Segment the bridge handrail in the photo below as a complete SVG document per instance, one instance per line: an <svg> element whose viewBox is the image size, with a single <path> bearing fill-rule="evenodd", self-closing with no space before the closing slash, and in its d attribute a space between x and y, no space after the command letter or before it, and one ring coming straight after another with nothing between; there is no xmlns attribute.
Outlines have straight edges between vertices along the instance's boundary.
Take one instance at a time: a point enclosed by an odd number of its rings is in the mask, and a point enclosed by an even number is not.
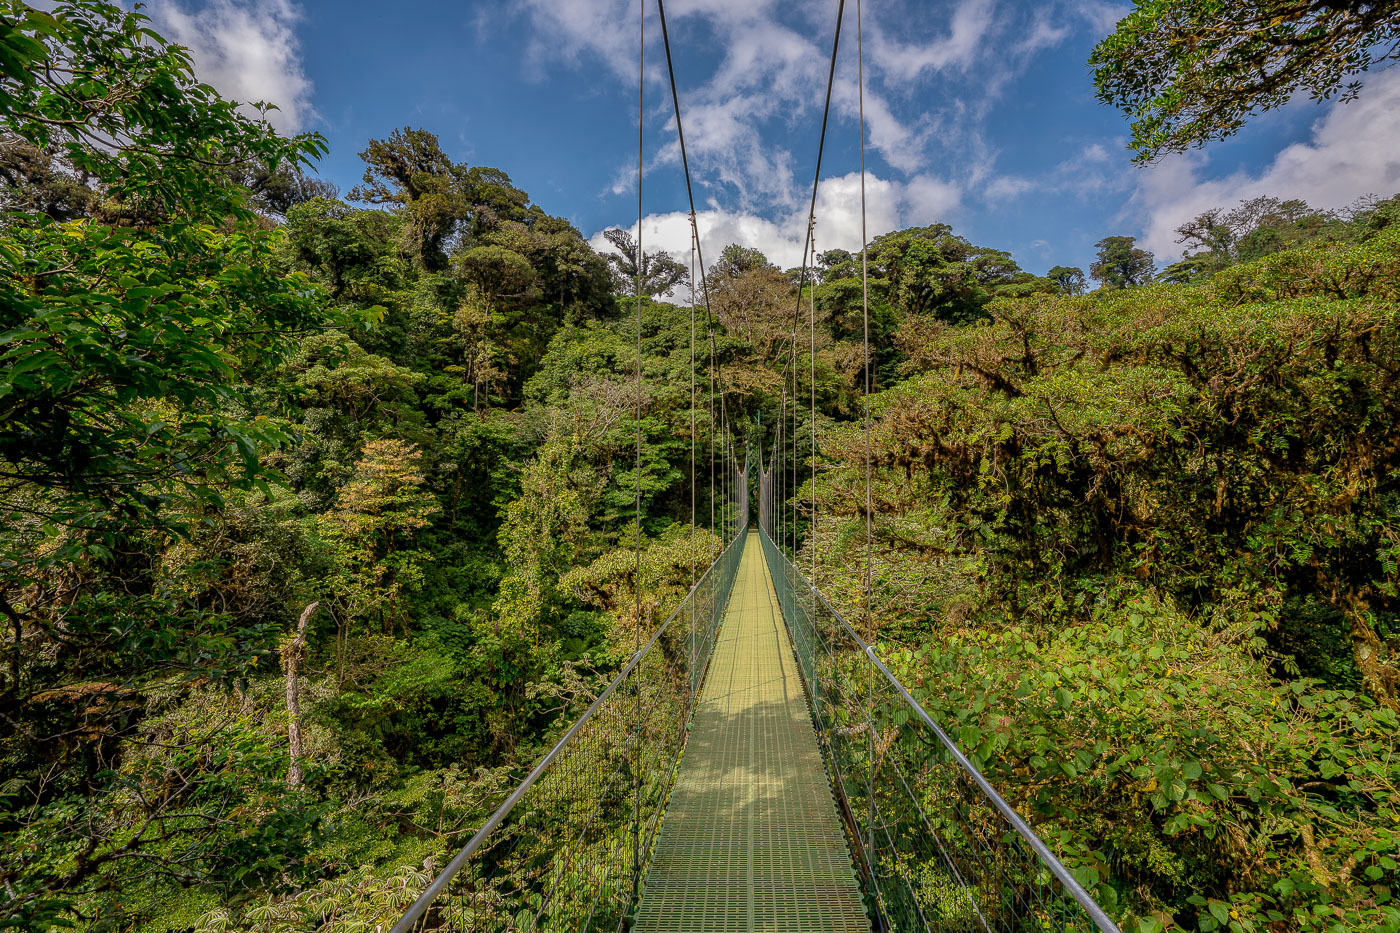
<svg viewBox="0 0 1400 933"><path fill-rule="evenodd" d="M914 713L934 734L956 762L985 794L989 800L1090 918L1101 933L1121 933L1119 928L1010 804L1006 802L996 789L889 669L874 650L845 619L842 615L787 557L777 546L760 523L759 528L770 547L786 564L786 569L802 583L896 690Z"/></svg>
<svg viewBox="0 0 1400 933"><path fill-rule="evenodd" d="M411 933L417 923L472 857L504 822L518 803L570 744L576 736L651 650L716 569L724 567L726 555L736 547L742 547L748 528L746 521L717 558L696 581L647 643L637 651L604 690L546 754L540 759L527 776L494 812L391 929L389 933Z"/></svg>

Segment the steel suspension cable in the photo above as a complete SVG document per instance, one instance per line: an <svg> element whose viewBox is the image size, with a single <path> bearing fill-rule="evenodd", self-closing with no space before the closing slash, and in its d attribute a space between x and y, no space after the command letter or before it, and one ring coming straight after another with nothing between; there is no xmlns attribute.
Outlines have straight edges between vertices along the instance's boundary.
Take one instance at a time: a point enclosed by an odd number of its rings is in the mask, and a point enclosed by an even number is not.
<svg viewBox="0 0 1400 933"><path fill-rule="evenodd" d="M712 474L711 478L712 530L714 529L714 500L717 477L713 469L714 437L715 425L714 396L717 384L720 396L722 422L727 426L728 422L723 409L724 391L717 372L718 358L715 345L714 320L708 288L707 272L703 257L703 246L698 230L698 218L694 199L692 175L688 160L688 151L684 133L682 114L675 74L664 0L656 0L667 66L668 79L672 98L689 208L694 251L698 261L702 298L704 305L710 354L711 380L711 408ZM694 285L692 272L692 290Z"/></svg>
<svg viewBox="0 0 1400 933"><path fill-rule="evenodd" d="M813 246L812 231L815 224L815 211L828 126L846 0L839 0L828 75L813 183L807 218L807 230L804 239L804 248L793 319L793 326L783 378L785 388L788 368L796 370L796 336L802 303L802 293L808 279L809 260L815 259L810 252ZM785 475L786 467L775 464L778 475ZM793 525L793 554L796 555L796 529ZM779 546L784 546L781 531L777 539Z"/></svg>
<svg viewBox="0 0 1400 933"><path fill-rule="evenodd" d="M816 474L817 455L816 436L815 336L815 279L809 291L809 360L810 416L810 458L811 508L809 520L809 542L811 578L816 586L816 549L817 511ZM812 254L814 266L816 261L815 222L810 232Z"/></svg>
<svg viewBox="0 0 1400 933"><path fill-rule="evenodd" d="M795 364L792 368L792 474L791 493L792 503L791 552L794 560L798 560L797 549L799 514L798 451L799 426L798 413L799 367ZM797 330L794 325L793 338L794 347L796 344Z"/></svg>
<svg viewBox="0 0 1400 933"><path fill-rule="evenodd" d="M867 644L873 646L875 641L872 607L872 516L870 396L872 383L869 326L868 277L868 243L866 197L865 125L863 103L863 57L862 0L857 0L858 104L860 150L862 261L862 298L864 365L864 401L863 410L865 445L865 495L864 608L866 618ZM874 761L874 669L868 672L867 708L870 760ZM870 829L869 850L873 856L874 809L873 771L867 771L867 798L870 808L868 825Z"/></svg>
<svg viewBox="0 0 1400 933"><path fill-rule="evenodd" d="M690 507L691 592L695 588L697 580L696 573L696 397L695 352L696 303L695 274L697 247L694 222L692 222L691 274L690 283L690 330L689 337L690 371ZM695 621L695 606L692 598L690 609L690 621L691 647L689 671L691 692L695 689L696 630Z"/></svg>
<svg viewBox="0 0 1400 933"><path fill-rule="evenodd" d="M635 510L634 546L635 550L635 649L640 655L642 616L641 543L642 393L642 303L644 255L643 248L643 199L645 100L645 0L639 0L639 90L637 194L638 224L636 247L636 266L635 311L636 335ZM634 788L634 825L632 879L632 898L636 898L640 883L641 858L640 849L641 821L641 746L643 729L642 672L639 666L636 681L637 688L636 757L633 780Z"/></svg>

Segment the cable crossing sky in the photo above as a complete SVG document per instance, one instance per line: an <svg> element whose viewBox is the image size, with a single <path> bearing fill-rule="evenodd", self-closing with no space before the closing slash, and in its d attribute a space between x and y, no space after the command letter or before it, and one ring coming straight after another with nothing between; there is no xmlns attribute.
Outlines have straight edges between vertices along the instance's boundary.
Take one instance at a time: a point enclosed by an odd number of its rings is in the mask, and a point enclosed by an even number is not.
<svg viewBox="0 0 1400 933"><path fill-rule="evenodd" d="M861 634L818 590L813 536L819 512L814 281L818 189L847 2L838 0L797 298L787 339L776 422L733 423L716 335L664 0L656 2L689 206L692 246L690 321L691 584L685 596L655 632L643 632L642 467L644 285L646 258L642 245L644 136L637 137L638 232L635 244L635 639L633 655L606 688L573 716L572 725L407 909L392 931L757 931L937 931L1118 933L1116 925L879 658L871 606L870 366L868 264L862 247L864 503ZM696 491L702 453L709 458L711 530L723 544L718 556L698 577ZM864 73L861 1L856 0L857 78L860 93L861 235L865 243ZM639 121L645 111L646 0L638 2ZM808 321L807 406L801 404L799 329L805 302ZM799 410L807 408L807 489L802 489ZM695 328L704 309L704 381L698 377ZM810 576L794 566L804 542L808 544ZM757 522L750 522L750 497L757 493Z"/></svg>

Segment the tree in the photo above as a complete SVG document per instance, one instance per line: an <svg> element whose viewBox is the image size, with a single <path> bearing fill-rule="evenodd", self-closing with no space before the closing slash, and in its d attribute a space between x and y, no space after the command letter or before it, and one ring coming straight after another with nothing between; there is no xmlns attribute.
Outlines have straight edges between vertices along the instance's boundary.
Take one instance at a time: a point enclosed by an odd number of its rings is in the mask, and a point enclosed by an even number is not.
<svg viewBox="0 0 1400 933"><path fill-rule="evenodd" d="M1400 702L1400 652L1393 636L1400 609L1396 502L1400 502L1400 382L1393 373L1400 354L1400 231L1392 230L1358 246L1311 245L1223 271L1202 287L1104 291L1091 300L999 301L994 320L971 331L946 326L934 332L925 351L935 370L885 392L869 436L882 501L871 518L875 525L876 614L889 640L938 645L953 631L960 647L925 663L924 676L941 684L931 715L952 717L984 700L989 711L975 723L991 778L1029 800L1049 786L1046 809L1079 814L1062 825L1067 850L1086 854L1109 838L1099 892L1125 930L1170 926L1304 931L1314 915L1343 930L1386 929L1394 911L1372 888L1394 862L1367 863L1400 844L1394 813L1397 768L1373 763L1393 753ZM831 471L819 488L828 520L820 558L838 605L864 605L863 528L866 432L858 420L827 433L821 447ZM1243 871L1235 840L1175 829L1194 820L1231 826L1236 838L1269 839L1269 856ZM1025 719L1013 700L1073 669ZM1249 793L1192 792L1226 774ZM1105 682L1127 687L1101 704L1093 696ZM1056 781L1068 771L1109 776L1103 781ZM1008 637L1020 640L1031 657L1007 649ZM1192 884L1180 886L1181 865L1191 865ZM1075 763L1074 753L1110 736ZM1127 747L1132 765L1114 770Z"/></svg>
<svg viewBox="0 0 1400 933"><path fill-rule="evenodd" d="M1151 283L1155 270L1154 257L1152 253L1136 247L1134 237L1114 236L1104 238L1096 244L1098 259L1091 265L1090 274L1106 288L1124 288L1143 285Z"/></svg>
<svg viewBox="0 0 1400 933"><path fill-rule="evenodd" d="M91 215L98 207L100 196L89 184L90 179L72 170L56 152L36 146L17 135L0 141L0 209L7 211L36 212L58 221L70 220Z"/></svg>
<svg viewBox="0 0 1400 933"><path fill-rule="evenodd" d="M796 286L777 267L766 264L752 264L740 271L715 276L709 280L711 306L728 333L748 343L759 360L773 362L784 352L796 307Z"/></svg>
<svg viewBox="0 0 1400 933"><path fill-rule="evenodd" d="M264 166L238 164L228 170L231 180L247 189L251 205L259 211L277 218L284 218L292 207L317 198L333 200L339 195L336 185L284 164L271 169Z"/></svg>
<svg viewBox="0 0 1400 933"><path fill-rule="evenodd" d="M508 174L501 170L484 166L473 166L462 175L462 184L471 215L472 235L479 237L503 221L524 222L530 217L530 199L528 194L515 186Z"/></svg>
<svg viewBox="0 0 1400 933"><path fill-rule="evenodd" d="M761 251L736 244L731 244L723 250L719 259L713 266L709 273L712 278L719 279L734 277L746 272L767 267L776 268Z"/></svg>
<svg viewBox="0 0 1400 933"><path fill-rule="evenodd" d="M839 249L823 251L817 258L816 268L822 282L827 282L843 278L854 278L859 276L859 254L853 254L847 251Z"/></svg>
<svg viewBox="0 0 1400 933"><path fill-rule="evenodd" d="M75 173L96 185L104 196L127 207L129 213L219 220L228 215L247 218L244 189L230 182L225 170L237 167L274 171L281 165L300 167L326 152L323 138L312 133L285 140L195 79L189 53L149 33L148 17L131 18L120 6L96 0L65 4L51 14L22 3L6 3L0 15L0 106L5 134L60 157Z"/></svg>
<svg viewBox="0 0 1400 933"><path fill-rule="evenodd" d="M468 206L460 182L461 169L441 149L437 136L423 129L404 128L395 130L384 140L372 139L360 155L366 164L362 183L349 193L350 200L392 205L405 212L409 219L405 232L404 249L426 271L441 271L447 263L446 243L460 222L468 217Z"/></svg>
<svg viewBox="0 0 1400 933"><path fill-rule="evenodd" d="M337 547L338 570L332 582L337 618L342 630L354 620L378 616L385 631L401 618L400 608L404 595L420 585L425 552L413 547L414 533L428 526L428 519L441 510L435 497L422 488L427 479L420 470L421 452L413 445L389 438L367 443L349 481L342 487L334 507L322 516L323 526Z"/></svg>
<svg viewBox="0 0 1400 933"><path fill-rule="evenodd" d="M473 409L479 410L482 388L489 394L492 380L501 375L494 361L495 342L491 339L501 328L495 324L503 301L524 298L538 279L535 271L527 259L519 253L501 246L490 245L473 247L454 256L454 264L469 288L469 294L454 318L458 333L462 340L468 379L473 388Z"/></svg>
<svg viewBox="0 0 1400 933"><path fill-rule="evenodd" d="M1185 258L1194 261L1194 268L1208 274L1240 261L1249 261L1323 237L1338 220L1331 213L1312 210L1302 199L1282 200L1272 197L1262 196L1241 201L1238 207L1230 210L1215 208L1202 213L1177 228L1177 242L1185 245Z"/></svg>
<svg viewBox="0 0 1400 933"><path fill-rule="evenodd" d="M370 301L380 297L385 287L399 284L400 272L394 260L393 240L399 235L402 218L379 210L356 209L339 201L318 197L289 208L286 215L287 248L294 264L307 272L329 289L333 299Z"/></svg>
<svg viewBox="0 0 1400 933"><path fill-rule="evenodd" d="M536 279L535 271L527 259L518 252L501 246L487 245L465 250L454 257L454 264L488 316L504 299L522 296Z"/></svg>
<svg viewBox="0 0 1400 933"><path fill-rule="evenodd" d="M1201 2L1197 0L1135 0L1136 8L1094 50L1090 58L1100 101L1120 108L1132 121L1131 147L1141 163L1234 135L1250 115L1279 107L1301 90L1314 100L1353 100L1362 88L1357 76L1382 62L1400 56L1400 6L1390 0L1258 0L1249 3Z"/></svg>
<svg viewBox="0 0 1400 933"><path fill-rule="evenodd" d="M1082 269L1076 267L1056 266L1049 270L1045 276L1055 284L1058 294L1071 296L1082 294L1087 286L1085 275Z"/></svg>
<svg viewBox="0 0 1400 933"><path fill-rule="evenodd" d="M280 424L256 409L257 385L278 367L303 333L329 323L321 294L307 277L278 263L278 234L257 218L226 170L240 163L270 172L306 164L325 149L318 136L283 138L195 79L188 54L151 31L148 18L113 4L86 0L57 6L52 15L15 2L0 7L0 134L30 157L26 184L69 171L104 200L100 217L64 197L13 198L0 237L0 606L8 636L0 650L0 701L7 722L0 734L5 843L0 846L0 927L38 930L81 921L91 926L140 927L121 901L95 892L222 884L259 877L269 859L287 864L300 860L301 809L294 801L262 806L283 792L284 757L240 714L163 722L144 692L155 689L171 707L204 690L216 705L230 681L245 677L275 644L278 628L190 596L199 574L171 558L175 543L220 524L242 493L269 490L268 453L288 439ZM156 745L169 750L162 760L141 750Z"/></svg>
<svg viewBox="0 0 1400 933"><path fill-rule="evenodd" d="M889 299L906 314L933 317L949 323L966 323L982 317L986 305L1003 289L1018 285L1020 269L1007 252L973 245L945 224L935 224L921 228L912 228L878 237L869 246L870 276L888 282Z"/></svg>
<svg viewBox="0 0 1400 933"><path fill-rule="evenodd" d="M280 651L280 655L286 681L285 690L288 726L289 764L287 778L288 789L295 789L303 783L305 773L303 761L304 748L302 732L300 697L300 664L307 641L306 629L311 618L319 607L319 603L313 602L304 609L299 619L294 635L285 641Z"/></svg>
<svg viewBox="0 0 1400 933"><path fill-rule="evenodd" d="M1208 278L1221 267L1206 256L1189 256L1165 268L1158 276L1158 281L1175 284L1188 284Z"/></svg>
<svg viewBox="0 0 1400 933"><path fill-rule="evenodd" d="M641 294L650 298L671 293L675 288L688 285L690 281L689 272L684 265L665 252L642 254ZM614 271L614 288L618 294L633 294L637 286L637 246L629 232L618 228L612 228L604 231L604 236L617 252L605 254Z"/></svg>

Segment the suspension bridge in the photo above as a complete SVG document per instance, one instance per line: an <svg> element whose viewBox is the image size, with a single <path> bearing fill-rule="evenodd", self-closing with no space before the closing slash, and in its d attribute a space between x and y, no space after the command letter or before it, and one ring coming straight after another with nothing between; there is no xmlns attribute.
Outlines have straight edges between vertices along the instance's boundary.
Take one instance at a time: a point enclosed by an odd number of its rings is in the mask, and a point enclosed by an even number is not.
<svg viewBox="0 0 1400 933"><path fill-rule="evenodd" d="M691 219L693 271L691 313L691 527L695 528L698 472L697 309L703 309L708 351L710 524L725 544L716 561L699 573L692 536L691 589L649 638L642 631L641 497L643 136L639 120L636 268L636 644L629 660L404 913L391 931L643 931L657 933L945 931L949 933L1118 933L1118 927L878 656L870 607L869 312L865 303L865 635L860 634L795 565L801 542L799 512L807 505L808 536L818 519L814 293L808 278L815 256L816 203L846 0L838 8L797 299L784 361L783 386L767 458L761 423L738 431L721 378L664 0L657 3ZM799 436L799 332L805 295L808 314L808 434L805 452ZM863 63L860 0L856 0L863 240L865 244ZM639 114L645 114L646 0L639 0ZM802 463L810 469L810 504L800 501Z"/></svg>

